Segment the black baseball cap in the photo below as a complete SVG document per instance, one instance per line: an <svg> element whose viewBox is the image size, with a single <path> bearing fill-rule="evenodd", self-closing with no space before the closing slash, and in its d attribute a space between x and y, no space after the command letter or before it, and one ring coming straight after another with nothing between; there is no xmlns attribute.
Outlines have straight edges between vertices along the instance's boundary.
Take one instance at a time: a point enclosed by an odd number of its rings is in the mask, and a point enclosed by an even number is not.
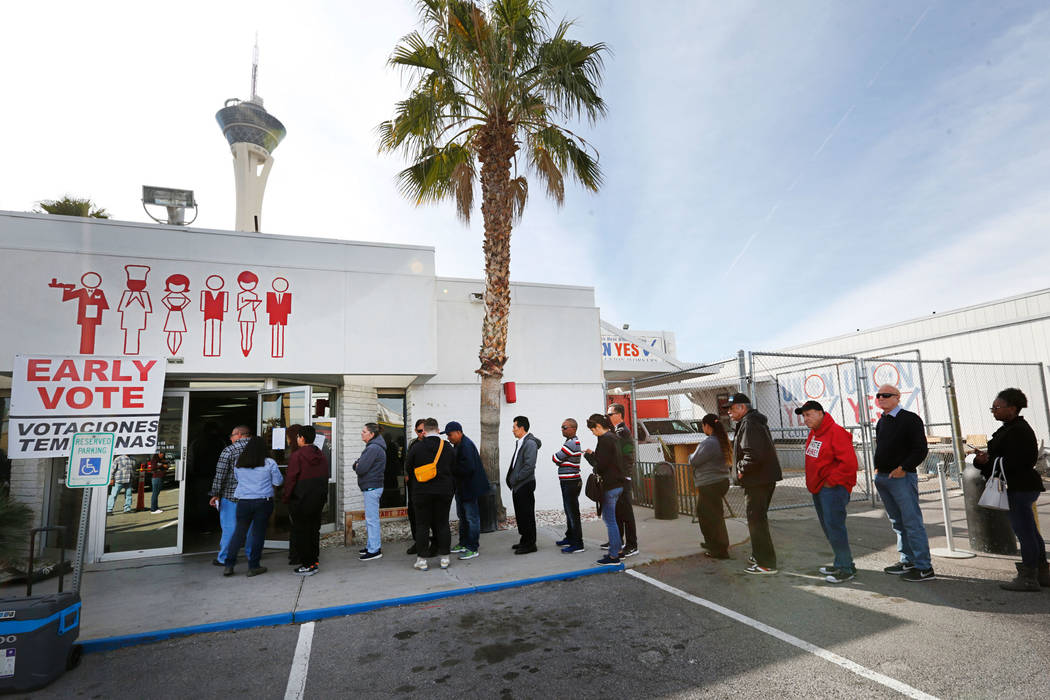
<svg viewBox="0 0 1050 700"><path fill-rule="evenodd" d="M742 393L734 393L729 396L728 401L728 405L739 404L746 404L750 405L751 401L749 397Z"/></svg>
<svg viewBox="0 0 1050 700"><path fill-rule="evenodd" d="M463 432L462 426L459 422L455 421L451 421L446 424L444 429L441 434L447 434L451 432Z"/></svg>
<svg viewBox="0 0 1050 700"><path fill-rule="evenodd" d="M818 402L814 400L810 400L794 410L796 415L802 415L805 411L814 410L824 412L822 405Z"/></svg>

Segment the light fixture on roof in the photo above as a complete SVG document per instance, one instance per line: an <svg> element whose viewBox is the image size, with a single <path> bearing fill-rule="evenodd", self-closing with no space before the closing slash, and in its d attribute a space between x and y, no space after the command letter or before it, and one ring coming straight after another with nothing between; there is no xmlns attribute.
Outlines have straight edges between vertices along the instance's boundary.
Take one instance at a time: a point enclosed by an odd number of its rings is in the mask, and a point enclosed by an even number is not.
<svg viewBox="0 0 1050 700"><path fill-rule="evenodd" d="M142 186L142 200L144 209L151 219L159 223L167 223L173 225L186 225L195 221L198 211L193 191L187 190L149 186ZM147 209L147 205L162 206L167 209L167 221L162 221L156 217ZM194 217L189 222L185 222L185 210L189 208L194 208Z"/></svg>

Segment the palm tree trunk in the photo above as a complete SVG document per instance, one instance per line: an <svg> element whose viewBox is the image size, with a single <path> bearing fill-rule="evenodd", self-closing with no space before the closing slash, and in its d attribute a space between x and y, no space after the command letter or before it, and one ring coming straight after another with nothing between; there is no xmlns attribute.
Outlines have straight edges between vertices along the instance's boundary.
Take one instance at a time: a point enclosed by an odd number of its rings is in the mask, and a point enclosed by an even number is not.
<svg viewBox="0 0 1050 700"><path fill-rule="evenodd" d="M509 274L512 219L512 200L510 182L510 163L516 148L511 127L504 123L492 123L480 134L478 148L481 170L482 210L485 234L483 247L486 279L485 308L479 357L481 364L477 372L482 378L480 398L480 454L490 483L501 484L499 459L500 391L505 361L510 299ZM506 509L502 502L500 488L495 488L497 516L501 524L506 518Z"/></svg>

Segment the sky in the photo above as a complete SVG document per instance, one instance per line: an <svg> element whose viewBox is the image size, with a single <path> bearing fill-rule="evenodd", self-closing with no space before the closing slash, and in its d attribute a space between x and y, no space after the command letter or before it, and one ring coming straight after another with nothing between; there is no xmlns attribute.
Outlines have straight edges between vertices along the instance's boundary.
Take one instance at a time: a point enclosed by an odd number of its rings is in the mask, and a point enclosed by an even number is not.
<svg viewBox="0 0 1050 700"><path fill-rule="evenodd" d="M854 1L552 0L552 16L576 19L575 39L608 44L602 89L609 115L597 125L569 123L597 147L606 182L597 195L571 185L560 209L534 183L525 216L512 235L511 277L516 281L593 286L603 319L637 329L674 331L681 360L703 362L733 357L738 349L774 350L1043 288L1050 268L1050 7L1042 2ZM481 211L465 227L448 204L416 207L396 191L401 157L377 153L376 124L390 116L410 80L385 64L399 38L417 27L414 2L273 2L92 3L44 1L6 6L0 68L6 103L0 114L0 210L28 211L40 200L70 195L90 198L121 220L148 221L140 201L142 184L193 189L201 208L195 227L231 229L235 220L231 153L213 116L226 99L249 97L252 47L257 31L260 47L258 92L287 129L267 185L262 226L264 232L434 246L438 275L479 278L483 273Z"/></svg>

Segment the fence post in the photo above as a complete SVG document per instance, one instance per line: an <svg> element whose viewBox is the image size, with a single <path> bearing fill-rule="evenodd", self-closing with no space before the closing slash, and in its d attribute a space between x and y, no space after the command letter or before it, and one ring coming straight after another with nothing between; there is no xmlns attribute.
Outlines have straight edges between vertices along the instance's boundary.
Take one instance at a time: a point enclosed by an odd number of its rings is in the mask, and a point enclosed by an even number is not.
<svg viewBox="0 0 1050 700"><path fill-rule="evenodd" d="M747 370L745 358L745 351L742 349L738 351L738 372L739 376L738 387L738 391L742 393L745 392L745 383L747 375Z"/></svg>
<svg viewBox="0 0 1050 700"><path fill-rule="evenodd" d="M916 348L915 352L916 352L920 385L924 414L924 421L929 421L931 418L928 402L924 375L922 358L920 350Z"/></svg>
<svg viewBox="0 0 1050 700"><path fill-rule="evenodd" d="M951 425L953 451L960 474L960 483L962 483L961 475L965 465L964 439L961 432L961 422L959 417L956 390L950 358L945 358L942 362L947 404ZM932 555L947 558L971 558L977 556L972 552L965 550L957 550L954 546L946 480L946 474L948 462L947 457L941 461L938 471L939 484L947 547L930 549Z"/></svg>
<svg viewBox="0 0 1050 700"><path fill-rule="evenodd" d="M1045 367L1043 363L1039 363L1038 365L1041 383L1043 400L1043 405L1047 420L1047 427L1050 431L1050 400L1048 400L1046 379L1045 374Z"/></svg>
<svg viewBox="0 0 1050 700"><path fill-rule="evenodd" d="M637 478L639 474L638 465L638 458L639 454L638 445L638 424L635 380L632 376L630 390L630 409L632 417L632 423L631 428L633 447L634 460L635 464L634 473L631 477L631 486L637 483ZM636 495L632 487L630 495L632 503Z"/></svg>
<svg viewBox="0 0 1050 700"><path fill-rule="evenodd" d="M861 358L854 358L855 388L858 404L858 419L861 429L861 439L865 473L865 483L871 506L876 506L876 495L872 480L873 461L871 451L871 420L868 405L866 385L867 381L866 364Z"/></svg>

